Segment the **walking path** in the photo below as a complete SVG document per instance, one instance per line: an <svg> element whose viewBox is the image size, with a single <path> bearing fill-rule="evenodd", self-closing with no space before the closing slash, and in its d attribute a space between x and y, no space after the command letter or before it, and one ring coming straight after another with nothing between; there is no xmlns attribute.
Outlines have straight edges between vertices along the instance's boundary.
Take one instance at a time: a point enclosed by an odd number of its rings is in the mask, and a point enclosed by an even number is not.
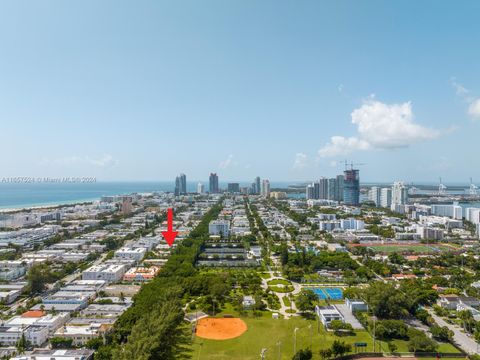
<svg viewBox="0 0 480 360"><path fill-rule="evenodd" d="M280 304L281 308L278 310L268 309L273 312L277 312L282 315L286 319L290 318L290 316L297 316L297 314L291 314L286 311L291 309L298 312L294 301L291 301L292 306L285 306L283 298L287 297L287 298L291 295L297 295L301 290L301 286L297 283L292 283L294 288L293 292L288 293L272 292L279 297ZM269 279L262 279L262 288L267 291L268 287L268 282L275 279L287 280L280 276L275 276L275 271L267 271L270 275Z"/></svg>

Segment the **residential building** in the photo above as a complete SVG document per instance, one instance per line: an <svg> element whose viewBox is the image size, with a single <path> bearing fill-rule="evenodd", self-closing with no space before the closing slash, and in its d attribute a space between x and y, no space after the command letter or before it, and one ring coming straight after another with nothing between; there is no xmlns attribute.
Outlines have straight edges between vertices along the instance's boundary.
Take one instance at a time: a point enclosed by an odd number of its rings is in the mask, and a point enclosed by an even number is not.
<svg viewBox="0 0 480 360"><path fill-rule="evenodd" d="M209 224L209 234L212 235L220 235L225 238L229 238L228 237L230 233L230 222L225 220L212 220Z"/></svg>
<svg viewBox="0 0 480 360"><path fill-rule="evenodd" d="M103 264L95 265L85 270L82 274L82 280L103 280L109 283L114 282L120 281L123 277L126 271L125 265Z"/></svg>
<svg viewBox="0 0 480 360"><path fill-rule="evenodd" d="M227 187L227 191L230 193L240 193L240 187L239 183L228 183Z"/></svg>
<svg viewBox="0 0 480 360"><path fill-rule="evenodd" d="M200 194L204 194L205 192L205 188L204 184L200 183L198 183L197 186L197 193Z"/></svg>
<svg viewBox="0 0 480 360"><path fill-rule="evenodd" d="M116 251L115 252L115 256L116 258L127 259L135 260L136 262L140 262L143 258L145 255L147 251L147 249L142 247L135 248L127 247L123 247Z"/></svg>
<svg viewBox="0 0 480 360"><path fill-rule="evenodd" d="M264 179L262 182L261 193L262 196L268 198L270 195L270 183L268 179Z"/></svg>
<svg viewBox="0 0 480 360"><path fill-rule="evenodd" d="M392 204L392 189L390 188L382 188L380 192L380 207L386 208L390 208Z"/></svg>
<svg viewBox="0 0 480 360"><path fill-rule="evenodd" d="M397 205L406 205L408 201L408 190L404 183L400 181L394 183L392 187L392 196L391 207L392 211L395 211Z"/></svg>
<svg viewBox="0 0 480 360"><path fill-rule="evenodd" d="M261 190L261 181L260 177L257 176L255 179L256 190L256 194L260 194Z"/></svg>
<svg viewBox="0 0 480 360"><path fill-rule="evenodd" d="M431 213L432 215L448 217L455 219L460 220L463 218L462 213L462 207L458 205L458 202L454 202L453 204L435 204L431 205Z"/></svg>
<svg viewBox="0 0 480 360"><path fill-rule="evenodd" d="M371 187L368 193L368 199L376 204L374 205L378 207L379 207L381 202L381 190L379 187L375 186Z"/></svg>
<svg viewBox="0 0 480 360"><path fill-rule="evenodd" d="M359 170L352 169L344 171L344 200L343 200L346 205L357 206L360 204L360 185Z"/></svg>
<svg viewBox="0 0 480 360"><path fill-rule="evenodd" d="M175 196L183 195L187 194L187 188L186 175L183 173L176 177L175 184L175 190L174 192Z"/></svg>

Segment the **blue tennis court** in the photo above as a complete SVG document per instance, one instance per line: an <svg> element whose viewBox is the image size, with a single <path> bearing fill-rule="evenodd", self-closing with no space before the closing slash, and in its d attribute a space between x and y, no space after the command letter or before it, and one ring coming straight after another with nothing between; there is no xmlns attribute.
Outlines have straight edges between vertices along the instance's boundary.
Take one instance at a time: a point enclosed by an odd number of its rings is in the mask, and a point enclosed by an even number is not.
<svg viewBox="0 0 480 360"><path fill-rule="evenodd" d="M343 292L341 288L304 288L307 290L311 290L316 294L319 299L324 300L328 298L328 299L333 300L339 300L343 299Z"/></svg>
<svg viewBox="0 0 480 360"><path fill-rule="evenodd" d="M321 288L306 288L306 290L311 290L316 294L319 299L323 300L327 298L327 295L323 292Z"/></svg>
<svg viewBox="0 0 480 360"><path fill-rule="evenodd" d="M343 292L341 288L325 288L324 290L327 294L330 299L335 300L339 300L343 299Z"/></svg>

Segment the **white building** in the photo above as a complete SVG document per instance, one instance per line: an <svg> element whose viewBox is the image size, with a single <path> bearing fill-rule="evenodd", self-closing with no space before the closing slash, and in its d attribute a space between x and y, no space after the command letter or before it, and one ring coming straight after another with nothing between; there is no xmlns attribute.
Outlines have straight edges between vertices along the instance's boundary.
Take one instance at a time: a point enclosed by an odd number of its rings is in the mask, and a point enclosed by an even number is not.
<svg viewBox="0 0 480 360"><path fill-rule="evenodd" d="M137 262L141 261L145 255L145 254L147 250L148 249L139 247L140 248L123 247L116 251L115 252L115 257L117 258L134 260Z"/></svg>
<svg viewBox="0 0 480 360"><path fill-rule="evenodd" d="M431 213L434 215L448 217L459 220L461 220L463 216L462 215L462 207L457 204L459 203L453 203L452 205L448 204L435 204L431 206Z"/></svg>
<svg viewBox="0 0 480 360"><path fill-rule="evenodd" d="M212 220L209 224L209 234L212 235L221 235L225 238L229 236L230 230L230 222L225 220Z"/></svg>
<svg viewBox="0 0 480 360"><path fill-rule="evenodd" d="M46 342L48 338L49 332L47 327L41 326L30 325L26 326L0 326L0 343L3 345L15 346L24 334L26 340L36 347L40 346Z"/></svg>
<svg viewBox="0 0 480 360"><path fill-rule="evenodd" d="M197 193L200 194L204 194L205 192L205 188L204 184L200 183L198 183L197 186Z"/></svg>
<svg viewBox="0 0 480 360"><path fill-rule="evenodd" d="M392 190L389 188L382 188L380 192L380 206L384 208L390 208L392 203Z"/></svg>
<svg viewBox="0 0 480 360"><path fill-rule="evenodd" d="M347 219L341 219L340 222L340 228L343 230L363 230L365 226L365 224L363 220L359 220L354 218L349 218Z"/></svg>
<svg viewBox="0 0 480 360"><path fill-rule="evenodd" d="M123 277L126 271L126 265L103 264L95 265L85 270L82 274L82 280L103 280L110 283L120 281Z"/></svg>
<svg viewBox="0 0 480 360"><path fill-rule="evenodd" d="M377 207L380 206L381 194L381 190L379 187L375 186L374 186L369 190L368 195L368 199L373 202L374 202Z"/></svg>
<svg viewBox="0 0 480 360"><path fill-rule="evenodd" d="M62 327L55 332L55 336L58 337L68 338L73 340L73 345L77 346L81 346L88 342L91 339L96 338L100 336L106 332L107 328L106 324L94 323L83 325L73 325L75 326L67 325Z"/></svg>
<svg viewBox="0 0 480 360"><path fill-rule="evenodd" d="M391 206L392 210L395 210L395 206L398 205L403 205L407 204L408 198L408 190L404 183L402 182L394 182L393 186L392 187L392 201Z"/></svg>
<svg viewBox="0 0 480 360"><path fill-rule="evenodd" d="M466 208L465 211L465 220L472 222L474 224L480 224L480 208Z"/></svg>
<svg viewBox="0 0 480 360"><path fill-rule="evenodd" d="M325 327L329 327L328 326L331 322L335 320L339 320L343 322L345 321L343 316L334 305L330 306L325 306L319 307L318 305L315 307L315 311L320 320Z"/></svg>

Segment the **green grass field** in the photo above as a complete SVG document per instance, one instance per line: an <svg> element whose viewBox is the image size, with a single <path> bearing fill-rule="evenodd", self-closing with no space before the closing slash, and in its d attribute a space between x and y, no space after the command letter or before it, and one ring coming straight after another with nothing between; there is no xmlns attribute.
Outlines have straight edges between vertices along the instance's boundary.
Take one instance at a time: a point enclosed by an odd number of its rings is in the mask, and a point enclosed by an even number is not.
<svg viewBox="0 0 480 360"><path fill-rule="evenodd" d="M314 355L313 359L320 360L319 350L330 347L333 341L337 339L352 344L356 342L367 342L366 351L373 351L373 341L369 333L365 331L356 331L356 335L338 337L320 327L320 331L317 331L317 321L304 319L300 317L293 317L287 320L281 319L272 319L270 312L264 312L261 317L255 318L251 316L241 318L246 322L248 329L243 335L235 339L218 341L214 340L208 340L196 337L191 348L192 359L199 360L222 360L226 359L237 360L248 360L259 359L262 348L267 348L265 360L291 359L293 355L294 339L294 328L300 328L297 332L297 350L310 347L311 342ZM394 340L399 352L408 352L408 342L403 340ZM457 353L457 349L449 344L440 344L438 351ZM218 316L225 314L239 315L228 305ZM377 340L377 350L380 345L384 351L388 351L388 345ZM278 342L280 342L280 358Z"/></svg>
<svg viewBox="0 0 480 360"><path fill-rule="evenodd" d="M298 327L297 336L297 350L309 347L311 339L313 344L314 359L319 359L318 350L329 347L336 338L352 344L356 342L366 342L368 345L367 349L372 349L373 342L369 334L365 331L360 331L354 336L337 337L321 329L317 333L317 322L313 320L306 320L300 317L293 317L287 320L281 319L273 320L270 313L266 312L260 318L246 317L241 317L247 324L248 328L247 332L235 339L218 341L196 338L192 346L192 359L218 360L222 359L242 360L259 359L262 348L267 348L266 359L278 359L278 349L277 342L281 341L281 359L291 359L293 355L294 339L294 329ZM236 314L232 309L227 307L223 313Z"/></svg>

